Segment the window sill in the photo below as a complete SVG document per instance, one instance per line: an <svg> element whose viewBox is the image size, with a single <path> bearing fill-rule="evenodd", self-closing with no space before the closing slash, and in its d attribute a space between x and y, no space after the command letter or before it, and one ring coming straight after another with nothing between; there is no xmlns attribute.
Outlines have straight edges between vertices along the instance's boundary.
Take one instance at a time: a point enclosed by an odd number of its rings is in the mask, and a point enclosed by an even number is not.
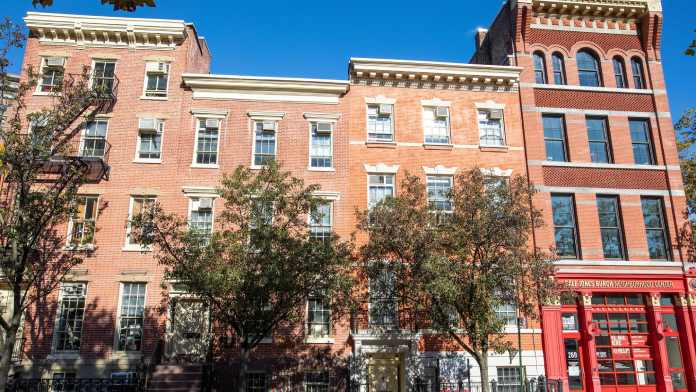
<svg viewBox="0 0 696 392"><path fill-rule="evenodd" d="M80 358L80 354L77 350L73 352L53 352L46 357L47 360L76 360Z"/></svg>
<svg viewBox="0 0 696 392"><path fill-rule="evenodd" d="M219 169L219 165L217 164L195 164L195 163L190 165L191 168L211 169Z"/></svg>
<svg viewBox="0 0 696 392"><path fill-rule="evenodd" d="M263 338L259 343L260 344L272 344L274 343L274 339L273 338L265 337L267 338Z"/></svg>
<svg viewBox="0 0 696 392"><path fill-rule="evenodd" d="M506 146L486 146L480 145L479 147L480 151L485 152L508 152L509 150L510 149Z"/></svg>
<svg viewBox="0 0 696 392"><path fill-rule="evenodd" d="M142 358L143 357L143 353L141 352L127 351L115 351L111 353L111 358L116 359L131 359L138 360Z"/></svg>
<svg viewBox="0 0 696 392"><path fill-rule="evenodd" d="M423 147L428 150L452 150L455 146L452 144L429 143L423 143Z"/></svg>
<svg viewBox="0 0 696 392"><path fill-rule="evenodd" d="M135 159L134 161L133 159L133 163L150 164L161 164L163 160L159 159L158 160L152 159Z"/></svg>
<svg viewBox="0 0 696 392"><path fill-rule="evenodd" d="M324 167L308 167L307 169L308 171L325 172L334 172L336 171L335 168L331 167L326 168Z"/></svg>
<svg viewBox="0 0 696 392"><path fill-rule="evenodd" d="M365 142L365 144L368 148L395 148L397 147L397 143L393 141L371 141L369 140Z"/></svg>
<svg viewBox="0 0 696 392"><path fill-rule="evenodd" d="M263 165L255 165L251 164L249 168L252 170L260 170L265 168L267 166Z"/></svg>
<svg viewBox="0 0 696 392"><path fill-rule="evenodd" d="M304 341L305 344L334 344L335 342L336 341L332 338L326 337L306 337Z"/></svg>
<svg viewBox="0 0 696 392"><path fill-rule="evenodd" d="M53 92L36 91L31 95L36 96L56 96L59 94L55 92Z"/></svg>
<svg viewBox="0 0 696 392"><path fill-rule="evenodd" d="M151 247L144 247L137 245L125 245L122 249L122 251L127 252L150 252L152 251Z"/></svg>
<svg viewBox="0 0 696 392"><path fill-rule="evenodd" d="M65 251L91 251L95 250L95 245L93 244L90 244L86 245L74 246L68 245L64 246L63 249Z"/></svg>
<svg viewBox="0 0 696 392"><path fill-rule="evenodd" d="M168 97L161 97L145 96L141 96L140 99L143 100L148 100L163 101L167 101L168 99Z"/></svg>

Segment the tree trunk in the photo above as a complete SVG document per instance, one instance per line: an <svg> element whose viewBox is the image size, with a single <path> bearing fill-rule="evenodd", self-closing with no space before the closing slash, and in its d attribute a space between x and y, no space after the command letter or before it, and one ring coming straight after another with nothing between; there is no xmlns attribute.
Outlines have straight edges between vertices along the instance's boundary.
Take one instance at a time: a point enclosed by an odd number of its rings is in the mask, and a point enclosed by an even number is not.
<svg viewBox="0 0 696 392"><path fill-rule="evenodd" d="M478 358L474 358L476 359L480 369L481 383L481 392L495 392L497 391L491 391L491 386L489 378L488 363L488 359L487 352L480 352Z"/></svg>
<svg viewBox="0 0 696 392"><path fill-rule="evenodd" d="M249 358L249 350L245 343L242 343L240 350L240 362L238 384L238 392L245 392L246 390L247 374L248 370Z"/></svg>
<svg viewBox="0 0 696 392"><path fill-rule="evenodd" d="M6 385L9 378L9 373L11 369L12 359L15 343L16 341L17 329L13 327L10 330L4 331L4 340L0 347L0 391L4 391L6 389Z"/></svg>

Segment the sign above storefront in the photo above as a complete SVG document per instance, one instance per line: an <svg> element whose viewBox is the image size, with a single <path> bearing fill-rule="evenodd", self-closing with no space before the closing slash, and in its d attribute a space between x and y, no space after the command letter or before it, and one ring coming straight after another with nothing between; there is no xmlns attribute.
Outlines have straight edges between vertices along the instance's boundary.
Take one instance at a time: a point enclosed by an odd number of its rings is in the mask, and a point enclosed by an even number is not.
<svg viewBox="0 0 696 392"><path fill-rule="evenodd" d="M566 280L561 282L561 284L564 288L573 289L665 289L680 288L676 286L674 281L666 280L596 280L591 279L587 280Z"/></svg>

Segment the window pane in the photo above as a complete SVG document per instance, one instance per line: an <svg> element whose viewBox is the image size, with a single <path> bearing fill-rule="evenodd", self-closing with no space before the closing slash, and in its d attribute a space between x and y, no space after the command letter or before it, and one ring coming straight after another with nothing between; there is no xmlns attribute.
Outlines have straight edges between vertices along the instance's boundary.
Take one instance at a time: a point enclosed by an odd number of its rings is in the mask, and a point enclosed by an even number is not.
<svg viewBox="0 0 696 392"><path fill-rule="evenodd" d="M563 120L563 117L559 116L552 116L546 115L542 117L543 122L545 143L547 160L552 161L567 161L565 139L565 132Z"/></svg>
<svg viewBox="0 0 696 392"><path fill-rule="evenodd" d="M643 70L642 61L634 57L631 61L633 74L634 84L635 89L645 89L645 83L643 74Z"/></svg>
<svg viewBox="0 0 696 392"><path fill-rule="evenodd" d="M393 141L392 119L391 114L380 111L380 106L386 107L390 107L393 112L393 105L368 105L368 138L372 140L387 141Z"/></svg>
<svg viewBox="0 0 696 392"><path fill-rule="evenodd" d="M562 85L566 84L565 75L564 65L564 61L562 55L558 53L554 53L552 59L553 63L554 79L554 83L558 85Z"/></svg>
<svg viewBox="0 0 696 392"><path fill-rule="evenodd" d="M448 212L452 211L452 203L450 199L450 194L452 186L452 177L444 176L427 176L427 188L429 205L432 210Z"/></svg>
<svg viewBox="0 0 696 392"><path fill-rule="evenodd" d="M573 201L572 196L562 195L553 195L552 200L553 220L555 228L556 253L561 257L577 257L577 246L575 221Z"/></svg>
<svg viewBox="0 0 696 392"><path fill-rule="evenodd" d="M312 126L310 152L310 167L323 167L327 168L332 167L332 132L318 132L318 128L317 123L313 123Z"/></svg>
<svg viewBox="0 0 696 392"><path fill-rule="evenodd" d="M393 197L394 195L393 175L368 175L368 181L369 185L368 192L368 207L371 208L387 197Z"/></svg>
<svg viewBox="0 0 696 392"><path fill-rule="evenodd" d="M535 80L537 84L546 84L545 67L545 62L543 54L538 53L534 53L534 60Z"/></svg>
<svg viewBox="0 0 696 392"><path fill-rule="evenodd" d="M606 120L605 118L600 118L588 117L586 120L588 132L588 138L590 145L590 153L592 161L596 163L610 163L611 159Z"/></svg>
<svg viewBox="0 0 696 392"><path fill-rule="evenodd" d="M261 166L275 159L276 137L276 132L273 130L264 130L263 122L256 122L254 153L254 165Z"/></svg>
<svg viewBox="0 0 696 392"><path fill-rule="evenodd" d="M217 164L217 156L219 132L219 122L214 126L210 126L205 119L200 119L198 129L196 149L196 164Z"/></svg>
<svg viewBox="0 0 696 392"><path fill-rule="evenodd" d="M618 198L614 196L597 196L597 204L604 255L605 258L620 259L624 258L622 231L619 212Z"/></svg>
<svg viewBox="0 0 696 392"><path fill-rule="evenodd" d="M584 51L579 51L576 58L580 82L580 86L597 87L601 85L599 70L599 63L596 57L591 53Z"/></svg>
<svg viewBox="0 0 696 392"><path fill-rule="evenodd" d="M651 165L655 163L652 149L650 133L650 128L647 120L629 120L635 164L646 164Z"/></svg>
<svg viewBox="0 0 696 392"><path fill-rule="evenodd" d="M666 230L664 223L662 199L656 198L651 198L643 197L641 200L649 254L651 259L665 260L669 258Z"/></svg>
<svg viewBox="0 0 696 392"><path fill-rule="evenodd" d="M143 338L143 326L145 299L145 283L124 283L122 287L121 307L121 311L119 323L119 344L118 349L121 351L140 351Z"/></svg>
<svg viewBox="0 0 696 392"><path fill-rule="evenodd" d="M613 64L617 88L626 88L627 86L625 74L625 69L624 65L623 60L617 58L613 58Z"/></svg>
<svg viewBox="0 0 696 392"><path fill-rule="evenodd" d="M80 347L85 305L86 285L83 283L62 283L60 290L60 298L58 324L55 334L56 351L78 351Z"/></svg>
<svg viewBox="0 0 696 392"><path fill-rule="evenodd" d="M427 107L423 109L424 132L425 136L425 143L442 144L446 144L450 143L449 136L449 111L446 116L437 116L438 107ZM446 108L439 108L443 110Z"/></svg>
<svg viewBox="0 0 696 392"><path fill-rule="evenodd" d="M504 146L505 144L503 132L503 126L502 119L492 119L489 111L478 111L478 119L480 135L480 144L483 146Z"/></svg>

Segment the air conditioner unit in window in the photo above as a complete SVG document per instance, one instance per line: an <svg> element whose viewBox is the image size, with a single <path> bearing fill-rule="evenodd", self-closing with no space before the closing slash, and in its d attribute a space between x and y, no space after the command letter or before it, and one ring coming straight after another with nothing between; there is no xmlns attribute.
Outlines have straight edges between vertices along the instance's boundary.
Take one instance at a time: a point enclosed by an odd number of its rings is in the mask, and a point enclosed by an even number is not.
<svg viewBox="0 0 696 392"><path fill-rule="evenodd" d="M205 127L208 128L218 128L219 120L217 119L206 119L205 122Z"/></svg>
<svg viewBox="0 0 696 392"><path fill-rule="evenodd" d="M47 58L46 59L46 64L47 66L56 67L63 67L65 62L65 58L61 57L49 57Z"/></svg>
<svg viewBox="0 0 696 392"><path fill-rule="evenodd" d="M393 108L391 104L380 104L379 107L379 114L388 115L392 114L393 110Z"/></svg>
<svg viewBox="0 0 696 392"><path fill-rule="evenodd" d="M157 63L147 63L146 66L146 72L151 73L168 73L169 69L169 63L159 62Z"/></svg>
<svg viewBox="0 0 696 392"><path fill-rule="evenodd" d="M495 120L499 120L503 118L503 110L499 109L491 109L489 113L489 119Z"/></svg>
<svg viewBox="0 0 696 392"><path fill-rule="evenodd" d="M435 110L435 116L439 118L444 118L448 117L448 108L444 107L437 107Z"/></svg>
<svg viewBox="0 0 696 392"><path fill-rule="evenodd" d="M200 210L207 210L212 209L213 203L213 199L211 198L200 198L198 201L197 209Z"/></svg>
<svg viewBox="0 0 696 392"><path fill-rule="evenodd" d="M153 118L141 118L139 121L139 130L143 130L154 131L157 129L157 120Z"/></svg>
<svg viewBox="0 0 696 392"><path fill-rule="evenodd" d="M324 122L319 122L316 127L317 133L329 133L332 131L332 127L330 123Z"/></svg>
<svg viewBox="0 0 696 392"><path fill-rule="evenodd" d="M265 131L275 131L276 129L276 125L275 121L263 121L262 128Z"/></svg>

